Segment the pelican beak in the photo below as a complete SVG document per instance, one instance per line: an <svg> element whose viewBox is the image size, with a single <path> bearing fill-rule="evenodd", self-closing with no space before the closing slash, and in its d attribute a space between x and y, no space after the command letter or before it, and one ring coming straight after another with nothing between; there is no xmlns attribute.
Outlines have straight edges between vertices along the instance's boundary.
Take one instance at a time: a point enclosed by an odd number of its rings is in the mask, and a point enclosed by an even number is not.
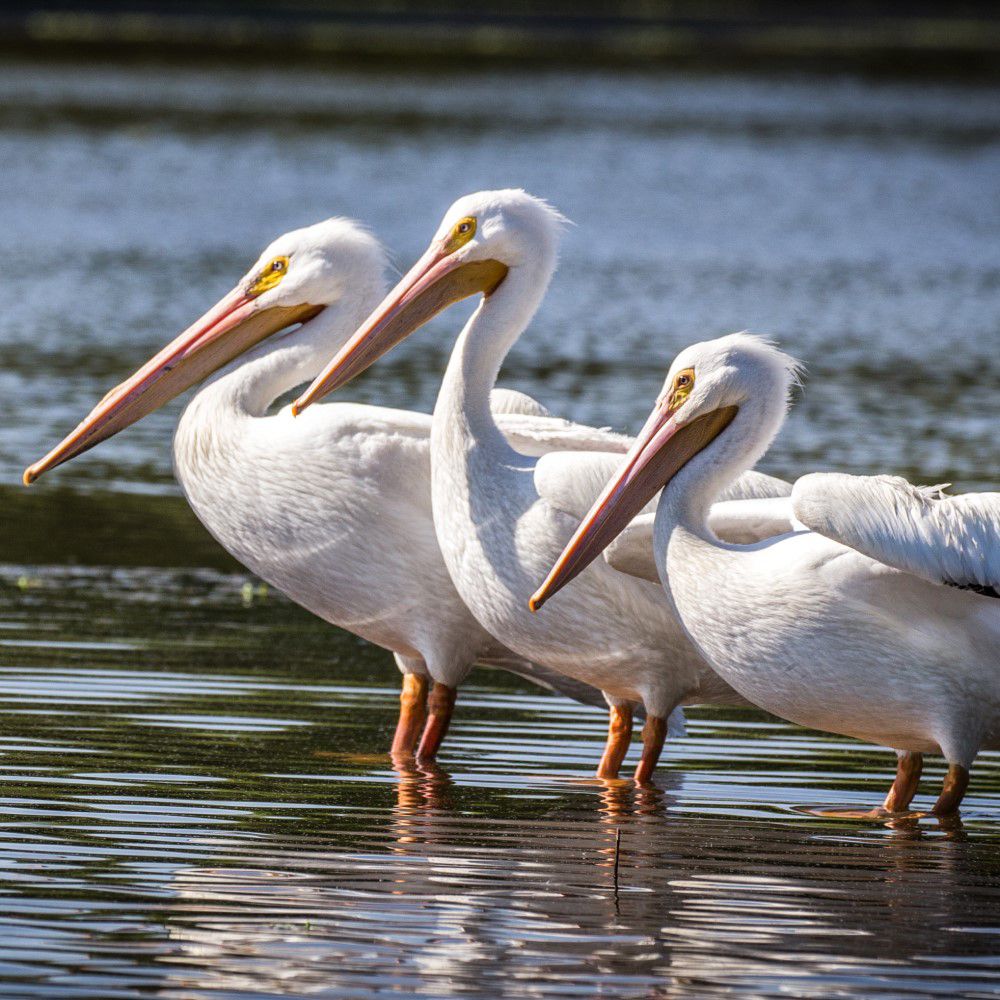
<svg viewBox="0 0 1000 1000"><path fill-rule="evenodd" d="M493 259L466 261L458 258L440 240L432 245L362 325L309 387L291 406L296 415L310 405L348 382L366 369L405 338L453 303L480 292L488 296L500 285L508 271L507 266Z"/></svg>
<svg viewBox="0 0 1000 1000"><path fill-rule="evenodd" d="M25 469L23 483L29 485L45 472L73 458L146 416L273 333L294 323L306 321L321 312L324 306L305 305L288 307L258 308L255 295L237 287L125 381L110 391L76 429L42 459Z"/></svg>
<svg viewBox="0 0 1000 1000"><path fill-rule="evenodd" d="M681 424L676 421L677 410L671 408L668 397L658 403L626 456L621 470L606 486L564 549L543 583L529 600L529 609L534 612L582 571L619 535L630 522L688 461L711 443L735 417L738 408L730 407L714 410Z"/></svg>

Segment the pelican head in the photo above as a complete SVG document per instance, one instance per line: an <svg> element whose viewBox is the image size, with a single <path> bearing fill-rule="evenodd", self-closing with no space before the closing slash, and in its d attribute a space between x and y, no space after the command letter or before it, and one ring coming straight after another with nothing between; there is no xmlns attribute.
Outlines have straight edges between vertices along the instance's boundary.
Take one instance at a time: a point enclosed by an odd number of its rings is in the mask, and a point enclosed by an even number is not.
<svg viewBox="0 0 1000 1000"><path fill-rule="evenodd" d="M542 584L528 603L533 612L591 563L688 462L719 438L742 410L753 426L753 454L744 456L749 467L758 459L779 429L787 409L790 390L797 378L798 363L767 340L743 332L686 347L674 360L653 410L629 451L619 472L605 487Z"/></svg>
<svg viewBox="0 0 1000 1000"><path fill-rule="evenodd" d="M361 225L350 219L335 217L284 234L270 243L237 285L256 292L254 297L258 310L280 307L299 307L309 302L318 307L326 307L356 294L359 289L377 294L384 290L383 277L387 256L379 242Z"/></svg>
<svg viewBox="0 0 1000 1000"><path fill-rule="evenodd" d="M381 288L386 257L376 239L351 220L334 218L285 234L270 244L234 288L227 295L126 380L110 391L73 432L39 461L25 469L23 480L26 486L50 469L66 462L146 416L271 335L294 324L308 322L339 300L368 290L375 293L360 300L371 302Z"/></svg>
<svg viewBox="0 0 1000 1000"><path fill-rule="evenodd" d="M488 297L499 288L514 270L523 269L550 275L554 267L560 231L566 220L546 202L517 189L473 193L457 200L446 213L428 249L292 407L296 414L362 372L390 349L455 301L480 293Z"/></svg>

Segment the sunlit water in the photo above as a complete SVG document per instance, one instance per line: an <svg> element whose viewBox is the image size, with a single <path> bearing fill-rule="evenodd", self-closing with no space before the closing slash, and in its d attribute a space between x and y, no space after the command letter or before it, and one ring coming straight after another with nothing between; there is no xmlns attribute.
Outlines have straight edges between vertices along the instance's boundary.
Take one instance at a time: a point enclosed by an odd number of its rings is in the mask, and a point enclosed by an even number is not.
<svg viewBox="0 0 1000 1000"><path fill-rule="evenodd" d="M601 714L483 672L464 691L439 768L398 774L384 755L394 721L397 676L386 654L317 622L240 573L193 523L170 480L169 438L177 407L153 417L24 493L18 470L53 444L108 388L220 296L274 234L334 213L366 220L408 267L455 195L486 186L521 185L550 199L575 222L545 307L504 370L506 379L568 416L634 430L649 407L672 353L686 342L743 327L772 334L810 366L806 390L765 467L788 476L818 468L899 472L918 480L995 487L1000 335L1000 102L996 90L849 80L486 73L416 76L220 67L207 78L177 67L108 68L11 63L0 69L0 219L6 241L0 343L0 996L80 997L426 996L819 997L997 996L1000 985L1000 757L982 756L959 825L926 820L889 827L816 819L809 806L875 805L891 777L892 755L745 711L691 711L688 737L669 746L654 792L590 779L605 727ZM354 397L429 409L457 319L453 314L388 358L354 390ZM929 764L919 803L928 805L943 768Z"/></svg>
<svg viewBox="0 0 1000 1000"><path fill-rule="evenodd" d="M397 774L383 753L391 731L395 695L384 658L351 641L330 642L329 630L231 577L207 572L73 570L33 573L11 567L0 605L0 888L0 981L26 994L178 997L380 993L509 997L581 995L700 997L725 994L831 996L996 995L1000 900L1000 771L994 758L982 761L960 827L910 821L891 828L817 820L799 811L815 804L875 803L889 778L890 755L746 713L691 712L690 736L670 746L655 791L589 778L604 735L601 712L515 688L486 673L467 689L439 767ZM616 890L613 855L619 830L621 842Z"/></svg>

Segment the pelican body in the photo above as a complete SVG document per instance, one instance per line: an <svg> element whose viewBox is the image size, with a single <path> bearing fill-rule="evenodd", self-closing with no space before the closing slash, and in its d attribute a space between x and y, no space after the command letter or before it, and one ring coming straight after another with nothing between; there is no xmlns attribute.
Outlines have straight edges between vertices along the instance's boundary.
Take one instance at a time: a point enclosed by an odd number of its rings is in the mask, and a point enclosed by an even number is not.
<svg viewBox="0 0 1000 1000"><path fill-rule="evenodd" d="M906 810L917 787L922 752L943 753L950 768L934 812L954 813L964 793L972 761L981 748L1000 749L1000 505L998 492L947 497L896 478L814 474L797 480L789 499L764 502L790 530L749 546L722 542L706 523L711 502L730 483L764 454L783 422L795 366L789 357L759 338L738 334L686 348L674 361L658 403L618 474L608 483L533 599L539 607L577 574L626 526L630 511L662 487L653 530L654 559L668 597L691 638L720 675L749 700L793 722L892 747L901 753L897 779L878 815Z"/></svg>
<svg viewBox="0 0 1000 1000"><path fill-rule="evenodd" d="M607 748L598 775L616 777L630 739L633 705L642 704L647 716L642 758L635 779L648 780L659 756L671 713L683 703L743 703L743 699L708 666L686 637L657 584L625 575L606 563L595 564L545 619L530 614L527 601L536 583L557 556L602 483L622 459L618 454L551 453L537 458L526 455L504 437L488 403L503 358L534 315L554 270L561 217L543 202L520 191L498 191L462 197L447 213L429 249L293 407L298 411L344 383L451 302L481 292L485 298L460 335L451 356L435 408L431 436L433 516L443 557L459 595L481 624L507 648L552 670L602 690L612 709ZM736 485L734 495L770 495L783 492L783 484L759 476Z"/></svg>
<svg viewBox="0 0 1000 1000"><path fill-rule="evenodd" d="M24 474L26 483L111 436L214 372L183 411L174 440L175 473L194 512L224 548L250 570L318 616L393 652L405 679L393 750L405 754L417 750L432 758L446 732L457 688L475 663L503 667L584 701L599 702L600 695L516 656L489 635L457 596L438 546L430 509L430 415L350 403L322 406L296 421L287 406L272 409L278 397L313 377L383 296L385 254L374 238L349 220L334 219L286 234L272 243L232 292L119 387L111 391L74 432ZM600 446L624 451L628 441L616 435L549 418L536 403L516 392L495 398L499 422L525 448Z"/></svg>

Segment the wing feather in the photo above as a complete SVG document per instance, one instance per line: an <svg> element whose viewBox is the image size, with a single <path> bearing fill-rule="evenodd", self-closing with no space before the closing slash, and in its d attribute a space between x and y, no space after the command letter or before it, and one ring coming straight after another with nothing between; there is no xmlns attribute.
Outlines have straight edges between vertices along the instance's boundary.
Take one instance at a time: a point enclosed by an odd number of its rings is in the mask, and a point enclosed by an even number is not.
<svg viewBox="0 0 1000 1000"><path fill-rule="evenodd" d="M719 495L718 501L752 500L783 497L789 497L792 492L792 484L784 480L751 469L742 475Z"/></svg>
<svg viewBox="0 0 1000 1000"><path fill-rule="evenodd" d="M778 478L752 471L745 474L722 494L727 502L713 506L709 524L724 540L736 543L751 542L792 530L790 504L787 499L792 485ZM599 452L563 452L549 454L537 460L534 481L538 495L553 507L579 520L585 516L604 487L621 465L622 455ZM658 493L603 554L606 562L620 572L654 582L659 582L653 552L652 540L654 514L659 497ZM716 506L725 513L716 518ZM744 504L753 509L739 510Z"/></svg>
<svg viewBox="0 0 1000 1000"><path fill-rule="evenodd" d="M552 507L578 519L582 519L589 510L605 485L621 466L623 459L622 454L599 451L573 451L563 450L548 453L539 458L535 464L534 484L539 496ZM644 508L644 512L655 511L656 497Z"/></svg>
<svg viewBox="0 0 1000 1000"><path fill-rule="evenodd" d="M584 517L606 484L622 465L622 455L602 450L573 451L564 449L541 456L535 465L534 482L539 496L555 508L580 519ZM759 472L747 472L721 495L723 500L764 499L788 496L791 492L791 484ZM639 513L654 513L659 497L658 493ZM624 439L627 446L632 442Z"/></svg>
<svg viewBox="0 0 1000 1000"><path fill-rule="evenodd" d="M708 526L723 541L735 544L749 544L802 528L792 515L791 500L787 495L740 500L727 500L715 503L709 511ZM608 564L620 572L654 582L659 582L653 549L654 513L644 513L637 516L605 550L604 557ZM775 483L791 489L791 485L775 479Z"/></svg>
<svg viewBox="0 0 1000 1000"><path fill-rule="evenodd" d="M619 572L655 583L660 582L653 549L653 540L655 513L643 513L634 518L629 524L610 544L603 552L603 556L608 565Z"/></svg>
<svg viewBox="0 0 1000 1000"><path fill-rule="evenodd" d="M805 526L794 517L791 495L749 499L723 500L713 505L709 513L708 524L713 533L725 542L736 544L752 544L768 538L794 531L803 530Z"/></svg>
<svg viewBox="0 0 1000 1000"><path fill-rule="evenodd" d="M609 453L619 459L628 449L632 440L607 428L596 428L555 417L521 413L495 413L496 423L512 447L521 454L536 457L557 451Z"/></svg>
<svg viewBox="0 0 1000 1000"><path fill-rule="evenodd" d="M544 406L525 393L515 390L497 387L490 392L490 409L495 416L501 414L518 414L539 417L550 417L550 411Z"/></svg>
<svg viewBox="0 0 1000 1000"><path fill-rule="evenodd" d="M865 477L828 473L808 475L798 480L793 488L792 503L795 516L811 530L841 543L884 564L935 583L972 589L993 596L1000 596L1000 492L945 496L939 487L916 487L899 477L885 476Z"/></svg>
<svg viewBox="0 0 1000 1000"><path fill-rule="evenodd" d="M593 451L623 454L631 443L630 439L607 428L596 428L552 416L546 408L528 395L515 390L495 388L490 397L491 409L498 426L512 447L520 453L532 457L538 457L552 451Z"/></svg>

